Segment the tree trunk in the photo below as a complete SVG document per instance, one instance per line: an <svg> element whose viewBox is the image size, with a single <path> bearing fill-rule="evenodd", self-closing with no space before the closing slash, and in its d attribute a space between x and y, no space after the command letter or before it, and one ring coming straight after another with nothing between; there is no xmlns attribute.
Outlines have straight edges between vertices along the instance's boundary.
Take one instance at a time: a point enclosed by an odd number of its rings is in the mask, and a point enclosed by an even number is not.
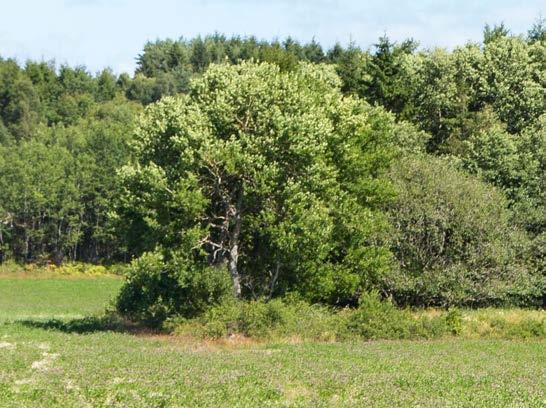
<svg viewBox="0 0 546 408"><path fill-rule="evenodd" d="M268 301L272 298L275 288L276 283L279 275L281 264L279 260L277 260L275 264L275 270L273 274L272 273L272 278L271 280L269 294L267 298Z"/></svg>
<svg viewBox="0 0 546 408"><path fill-rule="evenodd" d="M239 239L241 228L241 217L242 195L241 193L234 209L234 215L235 223L233 231L230 235L229 259L228 266L229 272L232 280L234 293L235 297L239 299L241 296L241 281L238 269L239 243Z"/></svg>
<svg viewBox="0 0 546 408"><path fill-rule="evenodd" d="M4 254L3 249L4 243L2 230L0 227L0 264L2 264L4 260Z"/></svg>

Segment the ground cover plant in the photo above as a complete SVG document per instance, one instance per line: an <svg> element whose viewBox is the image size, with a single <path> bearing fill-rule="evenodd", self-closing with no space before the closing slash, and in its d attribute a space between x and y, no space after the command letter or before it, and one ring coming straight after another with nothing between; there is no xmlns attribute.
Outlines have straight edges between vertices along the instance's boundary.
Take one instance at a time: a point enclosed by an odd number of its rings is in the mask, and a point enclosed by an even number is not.
<svg viewBox="0 0 546 408"><path fill-rule="evenodd" d="M499 340L449 340L422 342L402 341L364 343L315 343L293 344L281 343L261 344L195 345L157 338L145 338L116 333L99 333L79 335L14 325L2 325L0 329L2 339L0 379L0 398L6 406L48 407L59 406L176 406L339 406L436 406L441 405L470 406L516 406L539 407L544 405L544 342L510 342Z"/></svg>
<svg viewBox="0 0 546 408"><path fill-rule="evenodd" d="M545 341L543 337L495 339L488 332L486 338L449 337L428 341L398 340L333 342L331 338L309 341L294 336L267 340L243 338L239 335L215 340L207 340L140 331L129 331L100 319L92 319L93 324L81 324L82 320L99 317L117 291L110 284L117 281L102 276L90 279L65 281L80 283L61 293L47 290L48 280L27 278L14 280L0 279L2 310L10 310L9 315L0 314L0 406L50 407L97 406L173 407L178 406L300 406L416 406L518 406L539 407L545 404ZM482 331L486 321L504 319L514 322L530 319L544 322L544 312L515 310L462 311L463 333L466 319L479 323ZM20 298L41 300L40 304L23 306ZM430 310L421 312L431 317L443 312ZM479 337L486 333L476 331Z"/></svg>

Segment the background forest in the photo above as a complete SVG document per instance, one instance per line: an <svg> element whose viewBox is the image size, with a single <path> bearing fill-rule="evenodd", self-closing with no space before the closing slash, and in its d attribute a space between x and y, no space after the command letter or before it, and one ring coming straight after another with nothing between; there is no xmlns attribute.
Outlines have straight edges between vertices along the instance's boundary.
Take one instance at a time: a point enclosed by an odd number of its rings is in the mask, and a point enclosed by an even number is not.
<svg viewBox="0 0 546 408"><path fill-rule="evenodd" d="M0 262L53 263L76 261L107 264L132 262L117 307L130 317L160 321L171 315L195 316L229 293L250 300L292 295L309 302L340 306L356 304L362 294L373 290L403 306L471 306L500 305L545 306L546 201L545 176L546 156L546 27L541 19L524 35L512 35L504 25L485 28L482 44L468 43L454 49L420 49L412 39L396 44L383 37L368 51L351 44L325 50L315 41L303 45L291 39L270 42L218 34L186 40L160 40L145 44L134 75L115 75L108 69L93 75L83 67L57 66L52 62L27 61L23 66L13 60L0 58Z"/></svg>

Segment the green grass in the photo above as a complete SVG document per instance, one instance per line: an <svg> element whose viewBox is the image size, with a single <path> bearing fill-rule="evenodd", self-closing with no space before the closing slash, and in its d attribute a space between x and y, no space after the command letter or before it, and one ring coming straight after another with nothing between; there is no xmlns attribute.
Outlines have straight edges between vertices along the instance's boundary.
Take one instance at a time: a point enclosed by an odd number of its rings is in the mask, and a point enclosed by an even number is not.
<svg viewBox="0 0 546 408"><path fill-rule="evenodd" d="M194 342L190 339L173 336L104 331L99 324L82 324L81 317L101 313L120 285L119 280L104 277L92 279L0 279L0 407L75 407L90 406L137 407L186 406L265 407L269 406L334 407L448 406L487 407L546 407L546 342L542 340L497 340L452 338L432 341L393 341L326 343L258 343L238 338L216 342ZM63 322L47 320L55 317Z"/></svg>
<svg viewBox="0 0 546 408"><path fill-rule="evenodd" d="M109 302L116 294L122 283L122 279L108 278L64 279L60 278L50 279L16 279L4 278L0 279L0 320L15 320L29 318L41 319L52 318L62 318L66 319L83 317L87 315L100 313L104 311Z"/></svg>
<svg viewBox="0 0 546 408"><path fill-rule="evenodd" d="M0 400L9 402L6 406L181 406L414 406L544 406L546 383L544 372L546 364L544 342L475 341L393 342L325 344L280 344L223 346L193 346L187 343L112 333L80 335L30 328L19 325L7 325L0 329L2 341L14 345L0 351Z"/></svg>

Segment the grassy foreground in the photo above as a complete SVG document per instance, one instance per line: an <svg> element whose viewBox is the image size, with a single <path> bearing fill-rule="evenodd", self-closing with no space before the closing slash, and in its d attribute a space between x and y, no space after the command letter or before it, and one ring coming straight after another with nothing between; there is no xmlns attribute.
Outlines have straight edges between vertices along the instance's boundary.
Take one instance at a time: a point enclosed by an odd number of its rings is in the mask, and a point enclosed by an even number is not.
<svg viewBox="0 0 546 408"><path fill-rule="evenodd" d="M90 279L0 279L0 407L109 406L127 407L196 406L303 406L323 407L370 406L492 406L546 407L546 342L542 340L517 340L450 339L430 341L394 341L327 343L256 343L238 338L216 342L195 342L181 337L99 331L71 330L71 325L51 324L50 317L68 321L101 312L119 288L120 280L104 277Z"/></svg>

